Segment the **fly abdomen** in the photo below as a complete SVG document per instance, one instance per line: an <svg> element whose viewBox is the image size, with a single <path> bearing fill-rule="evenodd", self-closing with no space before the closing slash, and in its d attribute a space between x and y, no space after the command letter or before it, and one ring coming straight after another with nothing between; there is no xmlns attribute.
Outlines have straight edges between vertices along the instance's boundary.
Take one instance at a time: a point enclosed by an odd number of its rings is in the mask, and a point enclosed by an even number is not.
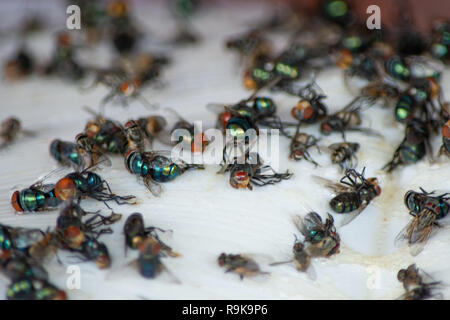
<svg viewBox="0 0 450 320"><path fill-rule="evenodd" d="M400 152L401 160L405 163L415 163L424 157L426 152L424 143L415 144L411 144L405 141L402 146L400 150Z"/></svg>
<svg viewBox="0 0 450 320"><path fill-rule="evenodd" d="M180 174L180 170L179 166L171 161L165 157L161 156L158 156L153 159L152 164L152 177L155 181L160 182L165 182L170 181L176 178Z"/></svg>
<svg viewBox="0 0 450 320"><path fill-rule="evenodd" d="M348 213L357 209L358 209L361 204L361 202L360 198L357 193L351 192L344 192L331 199L330 203L330 207L337 213Z"/></svg>

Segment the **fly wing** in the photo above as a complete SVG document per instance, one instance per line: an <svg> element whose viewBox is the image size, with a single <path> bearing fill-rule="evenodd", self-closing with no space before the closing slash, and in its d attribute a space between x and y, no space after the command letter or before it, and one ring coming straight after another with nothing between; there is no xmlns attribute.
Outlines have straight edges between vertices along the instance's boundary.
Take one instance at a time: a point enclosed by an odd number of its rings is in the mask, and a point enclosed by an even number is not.
<svg viewBox="0 0 450 320"><path fill-rule="evenodd" d="M394 241L394 245L397 247L401 247L402 246L406 243L410 242L411 235L413 231L417 228L418 219L417 218L413 218L399 233L396 237Z"/></svg>
<svg viewBox="0 0 450 320"><path fill-rule="evenodd" d="M342 227L346 225L352 221L367 207L368 203L364 201L357 210L354 211L343 215L343 217L340 224L340 227Z"/></svg>
<svg viewBox="0 0 450 320"><path fill-rule="evenodd" d="M47 191L51 190L52 186L54 189L54 185L50 184L43 184L45 181L51 178L55 178L55 180L60 180L58 179L62 178L63 174L69 171L68 168L64 167L60 167L58 168L53 170L47 174L38 178L38 180L29 187L32 189L38 189L47 192L43 190L46 189Z"/></svg>
<svg viewBox="0 0 450 320"><path fill-rule="evenodd" d="M297 215L292 218L293 222L296 227L301 233L303 236L308 237L309 231L313 229L314 228L320 228L321 225L322 227L322 222L321 218L317 213L313 212L307 214L305 218L300 217L302 216Z"/></svg>
<svg viewBox="0 0 450 320"><path fill-rule="evenodd" d="M101 155L97 162L91 165L86 168L81 168L80 167L79 172L83 173L87 171L92 171L96 169L102 170L103 168L110 167L112 163L109 157Z"/></svg>
<svg viewBox="0 0 450 320"><path fill-rule="evenodd" d="M362 110L362 109L366 109L372 106L376 101L376 99L371 97L359 96L354 99L341 110L341 111L350 112L358 112Z"/></svg>
<svg viewBox="0 0 450 320"><path fill-rule="evenodd" d="M353 191L353 188L344 185L340 183L336 183L328 179L314 175L312 175L313 179L317 181L320 184L330 189L336 194L338 194L344 192L349 192Z"/></svg>
<svg viewBox="0 0 450 320"><path fill-rule="evenodd" d="M23 248L23 249L27 248L36 243L42 240L44 236L44 234L41 230L37 229L18 228L14 228L14 246L19 249Z"/></svg>
<svg viewBox="0 0 450 320"><path fill-rule="evenodd" d="M206 105L206 108L216 114L219 114L225 111L226 111L227 104L215 103L210 103Z"/></svg>
<svg viewBox="0 0 450 320"><path fill-rule="evenodd" d="M143 181L145 186L146 186L151 193L156 197L159 197L162 192L162 186L158 183L154 181L151 177L144 177Z"/></svg>

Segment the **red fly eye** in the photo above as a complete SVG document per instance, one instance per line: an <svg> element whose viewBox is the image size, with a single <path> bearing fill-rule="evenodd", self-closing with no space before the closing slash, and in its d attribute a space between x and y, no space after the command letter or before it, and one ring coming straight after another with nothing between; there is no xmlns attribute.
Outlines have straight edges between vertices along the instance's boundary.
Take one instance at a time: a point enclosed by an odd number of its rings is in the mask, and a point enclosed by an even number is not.
<svg viewBox="0 0 450 320"><path fill-rule="evenodd" d="M226 111L222 113L220 117L221 121L223 127L226 128L228 122L231 118L231 115L229 111Z"/></svg>
<svg viewBox="0 0 450 320"><path fill-rule="evenodd" d="M302 112L303 117L304 119L308 119L312 117L314 111L311 105L308 101L304 100L300 100L297 104L296 107L298 111Z"/></svg>
<svg viewBox="0 0 450 320"><path fill-rule="evenodd" d="M206 147L209 143L209 142L205 137L204 133L200 133L200 134L195 135L193 142L191 144L191 152L203 152L204 147Z"/></svg>
<svg viewBox="0 0 450 320"><path fill-rule="evenodd" d="M446 138L450 138L450 119L442 128L442 136Z"/></svg>
<svg viewBox="0 0 450 320"><path fill-rule="evenodd" d="M132 149L131 149L127 151L124 157L126 159L134 152L136 151Z"/></svg>
<svg viewBox="0 0 450 320"><path fill-rule="evenodd" d="M59 290L57 294L55 295L54 299L57 300L67 300L67 296L65 292L63 290Z"/></svg>
<svg viewBox="0 0 450 320"><path fill-rule="evenodd" d="M23 210L20 205L19 202L19 191L15 191L12 196L11 199L11 203L14 209L18 212L23 212Z"/></svg>
<svg viewBox="0 0 450 320"><path fill-rule="evenodd" d="M125 93L126 93L129 88L129 84L128 82L124 82L120 85L122 86L120 87L122 92Z"/></svg>
<svg viewBox="0 0 450 320"><path fill-rule="evenodd" d="M74 226L68 226L64 231L64 236L70 239L74 239L80 236L81 232L81 231L78 227Z"/></svg>
<svg viewBox="0 0 450 320"><path fill-rule="evenodd" d="M377 184L375 187L376 192L378 196L381 194L381 186L380 188Z"/></svg>
<svg viewBox="0 0 450 320"><path fill-rule="evenodd" d="M10 257L11 255L11 254L10 250L0 250L0 258L3 262L4 261Z"/></svg>
<svg viewBox="0 0 450 320"><path fill-rule="evenodd" d="M303 110L304 119L308 119L312 117L314 112L313 113L313 109L312 106L308 106L307 108Z"/></svg>
<svg viewBox="0 0 450 320"><path fill-rule="evenodd" d="M70 45L71 41L71 38L69 34L68 33L64 33L60 35L59 34L58 40L58 44L61 46L66 46Z"/></svg>
<svg viewBox="0 0 450 320"><path fill-rule="evenodd" d="M126 122L124 126L125 128L129 128L133 126L134 126L134 121L130 120L131 121Z"/></svg>
<svg viewBox="0 0 450 320"><path fill-rule="evenodd" d="M250 181L249 177L247 173L243 171L239 171L234 173L232 179L230 179L230 182L231 186L238 189L247 187Z"/></svg>
<svg viewBox="0 0 450 320"><path fill-rule="evenodd" d="M59 199L64 201L75 196L76 190L75 185L72 179L68 178L63 178L56 183L55 188L55 196Z"/></svg>
<svg viewBox="0 0 450 320"><path fill-rule="evenodd" d="M244 73L244 77L243 82L245 88L251 90L257 89L257 85L255 81L251 76L249 71L248 70Z"/></svg>
<svg viewBox="0 0 450 320"><path fill-rule="evenodd" d="M328 122L322 122L321 127L321 132L325 134L329 134L332 130L332 129Z"/></svg>
<svg viewBox="0 0 450 320"><path fill-rule="evenodd" d="M240 172L236 172L234 176L235 176L235 178L239 181L245 181L248 177L247 173L243 171L238 171Z"/></svg>

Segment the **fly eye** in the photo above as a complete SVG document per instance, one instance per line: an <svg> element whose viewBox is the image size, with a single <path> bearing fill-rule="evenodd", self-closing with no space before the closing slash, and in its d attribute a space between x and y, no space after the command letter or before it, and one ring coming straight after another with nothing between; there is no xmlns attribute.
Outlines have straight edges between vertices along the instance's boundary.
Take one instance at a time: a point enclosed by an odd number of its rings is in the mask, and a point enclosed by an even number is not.
<svg viewBox="0 0 450 320"><path fill-rule="evenodd" d="M398 280L401 282L406 278L406 270L403 269L399 271L397 275Z"/></svg>
<svg viewBox="0 0 450 320"><path fill-rule="evenodd" d="M239 172L235 172L230 180L230 182L231 186L237 189L244 188L246 188L248 185L250 181L249 177L247 173L243 171L237 171Z"/></svg>
<svg viewBox="0 0 450 320"><path fill-rule="evenodd" d="M226 127L227 124L231 117L231 116L230 112L226 111L227 112L223 112L220 117L221 122L223 127Z"/></svg>
<svg viewBox="0 0 450 320"><path fill-rule="evenodd" d="M129 128L133 127L134 126L134 122L130 120L130 121L127 122L124 126L124 127L128 129Z"/></svg>
<svg viewBox="0 0 450 320"><path fill-rule="evenodd" d="M442 136L446 138L450 138L450 119L442 128Z"/></svg>
<svg viewBox="0 0 450 320"><path fill-rule="evenodd" d="M122 83L120 88L123 93L127 93L128 89L129 91L130 86L128 82L124 82Z"/></svg>
<svg viewBox="0 0 450 320"><path fill-rule="evenodd" d="M245 88L251 90L253 90L257 88L257 85L255 81L251 76L249 71L246 71L244 75L243 83Z"/></svg>
<svg viewBox="0 0 450 320"><path fill-rule="evenodd" d="M76 190L74 182L69 178L63 178L56 183L55 188L55 196L59 199L64 201L75 196Z"/></svg>
<svg viewBox="0 0 450 320"><path fill-rule="evenodd" d="M22 212L24 211L21 207L19 202L19 198L20 196L19 191L15 191L12 196L11 199L11 203L14 209L18 212Z"/></svg>
<svg viewBox="0 0 450 320"><path fill-rule="evenodd" d="M346 50L342 50L340 53L340 56L337 62L337 66L341 69L346 69L351 65L353 61L353 57L350 51Z"/></svg>
<svg viewBox="0 0 450 320"><path fill-rule="evenodd" d="M378 196L381 194L381 187L378 186L380 185L375 185L375 189Z"/></svg>
<svg viewBox="0 0 450 320"><path fill-rule="evenodd" d="M328 134L330 133L332 129L329 123L327 122L322 122L321 127L321 132L324 134Z"/></svg>

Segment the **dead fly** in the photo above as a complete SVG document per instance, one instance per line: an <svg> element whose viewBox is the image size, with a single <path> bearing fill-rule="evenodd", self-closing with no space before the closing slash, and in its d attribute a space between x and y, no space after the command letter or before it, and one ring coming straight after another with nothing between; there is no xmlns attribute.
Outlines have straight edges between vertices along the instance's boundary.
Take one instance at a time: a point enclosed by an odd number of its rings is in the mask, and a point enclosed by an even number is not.
<svg viewBox="0 0 450 320"><path fill-rule="evenodd" d="M145 150L145 135L141 128L136 121L132 120L130 120L125 124L124 128L126 137L127 137L128 142L127 146L128 150L135 150L139 152L144 152Z"/></svg>
<svg viewBox="0 0 450 320"><path fill-rule="evenodd" d="M380 195L381 191L377 178L373 177L369 178L364 178L365 167L362 172L358 173L355 169L347 169L345 175L338 184L322 177L314 176L320 183L334 191L336 196L330 200L329 204L334 212L346 215L342 221L341 226L346 225L359 215L369 204L373 199Z"/></svg>
<svg viewBox="0 0 450 320"><path fill-rule="evenodd" d="M72 167L76 169L93 166L101 162L106 163L110 163L109 159L98 146L95 145L93 140L89 138L85 133L77 134L75 143L57 139L53 140L50 146L50 153L53 158L58 161L59 164Z"/></svg>
<svg viewBox="0 0 450 320"><path fill-rule="evenodd" d="M125 55L129 54L137 47L138 41L142 38L142 34L136 25L127 1L116 0L109 3L107 8L108 22L108 33L112 41L113 48L120 54Z"/></svg>
<svg viewBox="0 0 450 320"><path fill-rule="evenodd" d="M124 159L126 169L131 173L143 178L144 184L153 195L158 196L161 194L162 190L161 183L165 183L173 180L188 170L193 169L203 169L203 165L189 164L180 159L172 159L170 151L160 151L138 152L134 150L129 150L125 156Z"/></svg>
<svg viewBox="0 0 450 320"><path fill-rule="evenodd" d="M248 68L258 63L258 62L265 61L271 53L272 49L270 44L263 36L260 32L256 31L251 31L243 35L237 37L231 38L226 41L226 45L227 49L235 51L240 55L240 61L244 63L245 67Z"/></svg>
<svg viewBox="0 0 450 320"><path fill-rule="evenodd" d="M295 216L293 220L295 225L304 237L304 241L301 241L296 237L293 249L294 259L288 261L273 263L272 266L294 262L297 269L302 272L308 272L309 276L314 279L315 275L314 271L310 265L311 263L311 259L317 257L323 257L327 258L335 254L339 253L340 241L340 237L334 226L334 221L332 216L328 214L325 222L322 222L322 218L315 212L309 212L304 219L299 216Z"/></svg>
<svg viewBox="0 0 450 320"><path fill-rule="evenodd" d="M38 212L46 210L50 210L54 209L60 205L61 201L56 197L55 192L55 184L44 184L45 180L55 172L51 172L51 173L43 177L27 188L21 190L17 190L13 192L11 199L11 204L15 211L21 213Z"/></svg>
<svg viewBox="0 0 450 320"><path fill-rule="evenodd" d="M347 88L350 88L349 84L350 80L355 77L369 81L374 81L379 75L379 71L377 67L376 62L373 57L367 54L361 53L355 53L343 48L339 53L336 63L338 67L344 71L344 82Z"/></svg>
<svg viewBox="0 0 450 320"><path fill-rule="evenodd" d="M268 274L270 273L261 271L259 266L257 262L251 258L247 256L239 254L235 255L236 254L229 254L221 253L218 258L218 262L219 266L223 267L227 270L224 272L232 272L238 274L241 280L245 277L255 276L261 274Z"/></svg>
<svg viewBox="0 0 450 320"><path fill-rule="evenodd" d="M441 101L442 90L439 84L434 79L420 79L422 80L417 80L405 91L400 95L395 107L395 117L396 121L404 123L411 119L416 118L414 117L421 119L431 126L435 130L437 131L439 124L439 112Z"/></svg>
<svg viewBox="0 0 450 320"><path fill-rule="evenodd" d="M21 252L26 254L31 246L42 239L45 233L38 229L34 229L18 227L14 227L2 224L0 224L0 260L7 256L9 256L14 252Z"/></svg>
<svg viewBox="0 0 450 320"><path fill-rule="evenodd" d="M290 154L289 158L294 160L299 161L303 159L312 163L316 166L318 166L318 163L312 159L309 153L308 149L315 146L320 153L320 149L317 145L318 139L311 135L304 133L300 133L300 123L297 127L296 132L294 136L291 140L290 147Z"/></svg>
<svg viewBox="0 0 450 320"><path fill-rule="evenodd" d="M139 254L138 253L138 258L133 260L126 265L138 269L140 274L145 278L152 279L156 278L162 271L166 271L172 278L177 284L181 283L178 278L174 276L174 275L162 261L163 258L167 256L164 249L162 247L163 244L157 239L151 236L145 236L138 244L136 243Z"/></svg>
<svg viewBox="0 0 450 320"><path fill-rule="evenodd" d="M311 82L297 92L288 92L300 97L300 99L297 103L291 110L291 114L293 118L299 121L310 124L315 123L320 120L324 118L328 113L328 109L322 100L327 97L322 90L317 84L313 78Z"/></svg>
<svg viewBox="0 0 450 320"><path fill-rule="evenodd" d="M103 234L108 234L112 233L112 229L110 227L99 229L101 227L113 224L121 219L122 214L113 213L109 216L104 216L97 212L86 212L77 204L70 199L66 203L60 212L56 224L56 230L61 232L64 245L73 249L79 249L86 236L90 236L97 238Z"/></svg>
<svg viewBox="0 0 450 320"><path fill-rule="evenodd" d="M68 174L57 182L54 189L54 193L57 199L64 201L69 199L73 199L79 202L82 199L88 197L104 203L109 208L107 201L115 201L118 205L127 204L133 204L132 200L136 197L132 195L124 196L119 196L113 193L112 192L107 181L92 171L96 167L89 167L81 171L76 171Z"/></svg>
<svg viewBox="0 0 450 320"><path fill-rule="evenodd" d="M154 238L150 237L146 237L139 245L139 256L137 262L139 271L142 276L146 278L154 278L164 270L168 273L174 278L176 283L181 283L162 262L161 258L165 256L162 251L161 243Z"/></svg>
<svg viewBox="0 0 450 320"><path fill-rule="evenodd" d="M66 300L67 298L66 293L62 290L59 289L49 282L47 271L38 263L32 259L19 254L16 254L2 261L1 270L11 281L11 283L8 287L7 292L7 300Z"/></svg>
<svg viewBox="0 0 450 320"><path fill-rule="evenodd" d="M369 83L360 90L361 95L367 97L376 99L382 101L384 106L387 106L397 98L399 97L400 93L399 89L394 81L386 80L385 79L381 80L378 79Z"/></svg>
<svg viewBox="0 0 450 320"><path fill-rule="evenodd" d="M361 120L360 111L364 108L368 108L374 104L375 99L361 96L353 100L341 110L333 114L326 116L322 122L320 126L320 130L322 134L327 135L333 132L337 132L341 133L345 141L345 131L358 131L366 134L371 135L379 136L380 135L371 129L359 127L362 121Z"/></svg>
<svg viewBox="0 0 450 320"><path fill-rule="evenodd" d="M56 75L64 79L73 80L78 80L85 76L86 70L76 61L75 54L76 56L77 46L73 42L73 40L68 32L63 32L57 35L57 42L55 51L51 60L48 64L45 69L45 74Z"/></svg>
<svg viewBox="0 0 450 320"><path fill-rule="evenodd" d="M11 81L22 79L30 75L33 71L35 67L33 58L25 48L21 48L15 55L14 57L5 63L4 68L4 78L7 80L13 80Z"/></svg>
<svg viewBox="0 0 450 320"><path fill-rule="evenodd" d="M205 136L203 132L197 132L194 124L190 122L185 119L174 110L170 108L166 108L167 111L170 112L175 119L175 123L166 130L161 130L157 136L158 140L165 144L174 146L182 142L184 149L189 150L192 152L203 152L209 143ZM161 121L161 119L157 119L157 121Z"/></svg>
<svg viewBox="0 0 450 320"><path fill-rule="evenodd" d="M1 257L0 265L0 269L3 274L11 280L14 281L14 280L26 277L32 277L38 279L47 280L49 279L48 272L38 262L22 253L17 251L6 257L4 256Z"/></svg>
<svg viewBox="0 0 450 320"><path fill-rule="evenodd" d="M247 98L242 100L237 103L228 105L212 103L208 104L207 108L218 114L217 127L227 131L233 138L242 138L248 130L254 130L257 134L259 126L280 130L280 133L288 137L292 137L285 130L286 127L296 126L296 123L290 123L282 121L276 114L277 107L274 101L270 97L257 96L258 91L263 88L260 88Z"/></svg>
<svg viewBox="0 0 450 320"><path fill-rule="evenodd" d="M136 250L140 248L139 247L146 238L150 238L159 243L160 248L163 254L167 255L171 257L177 257L181 255L174 251L159 238L157 231L166 232L165 230L153 226L147 227L144 226L144 222L142 214L138 213L132 213L127 219L124 225L123 232L125 236L125 254L128 248Z"/></svg>
<svg viewBox="0 0 450 320"><path fill-rule="evenodd" d="M407 300L423 300L431 298L442 299L442 293L435 293L434 290L442 288L442 283L439 281L435 281L427 274L421 269L417 268L415 264L411 264L408 268L402 269L398 272L397 277L398 281L402 283L406 292L398 299Z"/></svg>
<svg viewBox="0 0 450 320"><path fill-rule="evenodd" d="M390 173L400 165L414 164L423 158L429 149L431 155L431 147L429 141L429 131L425 122L419 119L413 119L407 121L405 131L405 137L394 153L393 159L382 168L387 170Z"/></svg>
<svg viewBox="0 0 450 320"><path fill-rule="evenodd" d="M360 147L359 143L343 142L331 144L328 148L331 152L331 162L334 164L338 164L343 171L350 169L354 169L357 165L357 159L356 154Z"/></svg>
<svg viewBox="0 0 450 320"><path fill-rule="evenodd" d="M118 70L121 70L131 78L135 80L140 83L141 88L155 82L159 79L160 71L162 67L170 63L170 59L163 55L158 55L150 53L141 53L134 57L123 57L117 62Z"/></svg>
<svg viewBox="0 0 450 320"><path fill-rule="evenodd" d="M14 117L10 117L3 121L0 126L0 150L4 148L8 145L12 143L18 136L21 132L25 135L30 136L34 135L34 133L30 131L22 129L20 120Z"/></svg>
<svg viewBox="0 0 450 320"><path fill-rule="evenodd" d="M96 77L92 85L83 89L86 90L93 88L99 84L103 84L109 89L109 93L101 100L100 107L103 109L106 104L116 99L123 107L128 107L131 100L137 100L145 107L149 109L153 109L156 107L151 104L141 95L140 90L142 84L140 80L129 76L128 74L118 68L117 70L102 70L96 71Z"/></svg>
<svg viewBox="0 0 450 320"><path fill-rule="evenodd" d="M76 139L79 146L85 149L91 148L103 153L109 152L110 153L118 153L122 155L127 151L128 144L128 140L123 127L119 122L105 118L101 115L86 107L84 109L95 116L95 118L89 121L86 125L84 131L84 135L78 136L83 138L83 140Z"/></svg>
<svg viewBox="0 0 450 320"><path fill-rule="evenodd" d="M434 192L429 193L420 188L421 192L409 191L405 194L404 202L409 211L409 214L414 217L409 224L402 230L396 238L395 243L398 246L406 241L410 247L413 255L420 253L431 235L434 227L438 227L441 225L436 221L445 217L449 213L450 207L450 196L446 193L434 197Z"/></svg>
<svg viewBox="0 0 450 320"><path fill-rule="evenodd" d="M144 134L150 145L152 148L152 144L156 136L162 132L167 124L167 122L164 117L158 116L147 116L149 117L144 117L137 119L136 123L137 123L141 130Z"/></svg>
<svg viewBox="0 0 450 320"><path fill-rule="evenodd" d="M74 252L81 261L81 262L94 261L99 269L108 269L111 265L111 259L108 250L107 246L103 243L97 240L96 238L86 235L84 241L80 245L80 249L73 249L70 251Z"/></svg>
<svg viewBox="0 0 450 320"><path fill-rule="evenodd" d="M75 254L75 258L80 262L94 261L99 269L110 268L111 260L106 245L98 240L88 232L84 234L81 229L75 226L69 226L65 230L57 229L47 232L42 240L34 244L29 251L30 256L38 261L43 261L46 257L56 254L58 249L67 250Z"/></svg>
<svg viewBox="0 0 450 320"><path fill-rule="evenodd" d="M253 185L261 187L262 186L279 183L283 180L291 179L292 175L288 170L284 173L277 173L273 168L268 165L264 165L262 160L259 154L247 151L243 154L234 157L228 152L228 148L224 148L224 162L221 166L221 170L217 173L222 173L230 172L230 177L229 182L232 187L238 189L243 189L247 188L252 191Z"/></svg>

